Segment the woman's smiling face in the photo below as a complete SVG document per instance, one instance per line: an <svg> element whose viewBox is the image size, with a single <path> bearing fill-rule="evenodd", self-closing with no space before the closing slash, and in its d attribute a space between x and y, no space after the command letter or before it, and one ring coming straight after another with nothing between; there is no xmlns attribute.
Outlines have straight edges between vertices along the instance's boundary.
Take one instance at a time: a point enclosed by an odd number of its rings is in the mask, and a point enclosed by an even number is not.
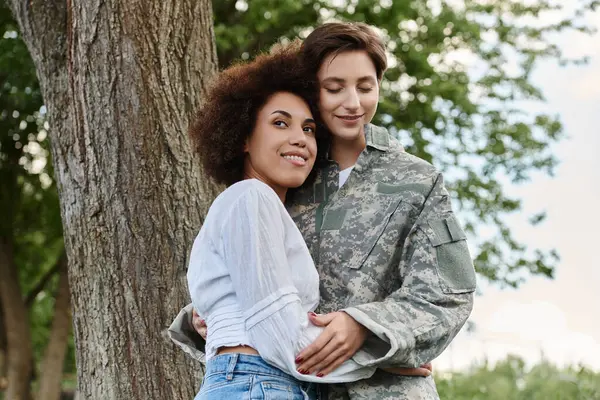
<svg viewBox="0 0 600 400"><path fill-rule="evenodd" d="M364 126L371 121L376 111L379 98L379 83L375 65L365 50L354 50L337 53L333 53L324 59L317 74L320 86L319 107L322 118L332 135L334 141L339 140L351 142L362 139Z"/></svg>
<svg viewBox="0 0 600 400"><path fill-rule="evenodd" d="M257 178L270 186L279 194L284 193L289 188L297 187L302 185L311 171L315 161L317 150L315 135L316 126L311 112L306 102L296 95L286 92L279 92L272 95L257 114L255 126L245 145L246 158L245 165L245 172L246 178Z"/></svg>

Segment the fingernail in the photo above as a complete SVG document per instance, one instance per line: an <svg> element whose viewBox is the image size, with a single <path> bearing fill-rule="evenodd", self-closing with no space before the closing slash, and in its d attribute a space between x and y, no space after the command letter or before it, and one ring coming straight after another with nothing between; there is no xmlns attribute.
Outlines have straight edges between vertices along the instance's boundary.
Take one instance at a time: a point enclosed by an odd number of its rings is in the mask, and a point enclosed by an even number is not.
<svg viewBox="0 0 600 400"><path fill-rule="evenodd" d="M324 375L324 374L320 372L315 376L322 378L321 377L325 376Z"/></svg>
<svg viewBox="0 0 600 400"><path fill-rule="evenodd" d="M298 356L295 360L295 361L297 364L302 362L303 360L303 358L299 357Z"/></svg>
<svg viewBox="0 0 600 400"><path fill-rule="evenodd" d="M309 316L310 315L314 317L318 316L317 315L317 314L313 312L309 312Z"/></svg>

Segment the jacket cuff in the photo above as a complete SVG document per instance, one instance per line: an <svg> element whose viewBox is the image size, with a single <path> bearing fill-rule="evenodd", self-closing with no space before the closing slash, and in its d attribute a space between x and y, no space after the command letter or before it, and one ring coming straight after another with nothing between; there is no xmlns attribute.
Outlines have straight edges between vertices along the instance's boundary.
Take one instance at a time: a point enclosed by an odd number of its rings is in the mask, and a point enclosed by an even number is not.
<svg viewBox="0 0 600 400"><path fill-rule="evenodd" d="M390 366L404 366L411 367L410 363L405 362L407 354L402 355L402 360L398 360L398 352L402 349L402 353L410 353L415 346L415 340L413 336L402 322L397 321L393 323L393 328L383 324L379 321L369 316L369 306L381 308L381 304L373 305L366 304L341 310L349 315L359 323L369 330L372 334L365 342L359 351L352 358L359 364L365 366L373 366L377 367Z"/></svg>
<svg viewBox="0 0 600 400"><path fill-rule="evenodd" d="M205 346L205 340L194 330L192 323L192 315L193 305L190 303L182 309L173 321L167 330L167 334L170 339L186 353L190 356L203 364L206 364L206 357L204 352Z"/></svg>

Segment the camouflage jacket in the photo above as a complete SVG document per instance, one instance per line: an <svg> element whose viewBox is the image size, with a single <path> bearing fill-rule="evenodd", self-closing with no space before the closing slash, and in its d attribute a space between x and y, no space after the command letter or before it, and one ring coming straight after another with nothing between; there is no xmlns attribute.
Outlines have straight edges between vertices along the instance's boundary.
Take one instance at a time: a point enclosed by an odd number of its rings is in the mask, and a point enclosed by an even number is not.
<svg viewBox="0 0 600 400"><path fill-rule="evenodd" d="M399 143L390 137L384 128L368 125L366 129L367 146L360 156L346 183L338 191L339 169L334 161L319 170L314 185L295 194L289 211L303 235L314 259L320 276L320 313L344 310L373 333L363 347L374 359L364 360L366 365L415 367L432 360L443 351L465 323L472 309L475 286L475 273L463 231L452 210L448 193L444 187L442 175L426 162L403 151ZM437 399L437 393L432 379L399 377L380 370L372 379L343 385L329 385L329 399Z"/></svg>
<svg viewBox="0 0 600 400"><path fill-rule="evenodd" d="M441 174L426 162L403 151L399 143L390 137L387 130L369 124L366 128L367 147L361 154L346 183L339 189L339 168L333 161L319 170L314 184L294 193L289 210L302 233L314 259L320 276L320 313L343 310L372 332L362 348L372 356L362 361L367 365L402 367L413 367L432 360L444 350L465 323L472 309L475 275L464 234L453 212ZM328 400L355 399L387 400L392 399L439 399L433 378L403 377L378 370L372 378L358 382L328 386ZM196 359L202 359L201 343L194 342L189 305L176 319L169 330L170 337Z"/></svg>

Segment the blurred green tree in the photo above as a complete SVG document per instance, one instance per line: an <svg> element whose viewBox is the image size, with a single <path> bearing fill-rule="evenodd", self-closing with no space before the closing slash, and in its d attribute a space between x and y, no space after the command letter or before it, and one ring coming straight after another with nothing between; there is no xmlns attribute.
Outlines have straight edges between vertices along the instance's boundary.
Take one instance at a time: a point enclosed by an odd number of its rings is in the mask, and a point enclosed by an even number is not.
<svg viewBox="0 0 600 400"><path fill-rule="evenodd" d="M600 399L600 374L582 366L578 367L572 366L560 369L545 360L528 369L521 357L509 356L492 367L486 364L474 367L469 371L444 375L436 378L437 387L441 398L456 400L571 400L587 400Z"/></svg>
<svg viewBox="0 0 600 400"><path fill-rule="evenodd" d="M0 376L12 382L20 382L22 394L28 392L31 378L37 376L39 383L45 387L48 395L60 393L60 385L70 326L69 308L64 299L68 299L68 288L62 290L62 302L54 302L59 278L66 282L65 259L60 257L63 251L62 232L57 192L53 177L45 124L43 104L34 66L25 45L19 36L16 24L4 3L0 3L0 207L3 211L0 223L0 268L2 279L0 290L1 315L0 322ZM53 365L37 373L33 366L43 362ZM64 317L56 319L60 326L52 326L53 316L60 314ZM40 395L39 399L49 398Z"/></svg>

